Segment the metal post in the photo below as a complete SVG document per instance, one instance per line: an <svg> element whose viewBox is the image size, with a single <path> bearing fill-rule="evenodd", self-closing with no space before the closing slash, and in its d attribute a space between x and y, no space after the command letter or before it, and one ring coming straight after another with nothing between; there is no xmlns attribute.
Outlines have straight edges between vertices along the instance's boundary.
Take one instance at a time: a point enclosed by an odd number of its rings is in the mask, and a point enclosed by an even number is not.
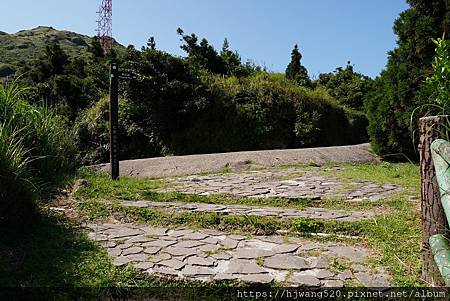
<svg viewBox="0 0 450 301"><path fill-rule="evenodd" d="M118 86L119 74L118 67L116 63L112 63L110 67L110 110L109 114L110 120L110 154L111 176L114 181L119 177L119 156L118 121Z"/></svg>

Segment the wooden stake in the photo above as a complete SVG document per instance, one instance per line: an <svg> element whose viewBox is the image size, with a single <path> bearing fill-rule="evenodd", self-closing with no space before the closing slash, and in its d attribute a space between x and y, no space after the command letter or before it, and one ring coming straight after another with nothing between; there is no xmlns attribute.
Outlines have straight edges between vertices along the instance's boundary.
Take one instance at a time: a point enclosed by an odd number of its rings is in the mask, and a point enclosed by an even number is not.
<svg viewBox="0 0 450 301"><path fill-rule="evenodd" d="M443 122L446 122L446 116L433 116L419 119L419 139L421 187L422 234L422 279L431 286L444 286L438 267L435 263L429 242L430 236L437 234L444 234L446 231L446 219L440 198L440 192L432 159L431 148L431 143L439 137Z"/></svg>

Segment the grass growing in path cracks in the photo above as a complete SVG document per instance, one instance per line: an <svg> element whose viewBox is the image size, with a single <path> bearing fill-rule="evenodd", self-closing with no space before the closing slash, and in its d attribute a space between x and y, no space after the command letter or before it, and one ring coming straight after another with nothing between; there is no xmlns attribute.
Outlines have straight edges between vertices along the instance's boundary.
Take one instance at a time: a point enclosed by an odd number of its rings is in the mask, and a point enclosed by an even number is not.
<svg viewBox="0 0 450 301"><path fill-rule="evenodd" d="M415 206L417 204L407 199L409 194L418 192L420 182L418 167L411 164L395 164L383 163L378 165L366 164L343 164L343 170L323 171L324 175L328 175L349 183L353 180L365 180L382 184L391 183L408 189L404 192L376 202L358 202L350 203L338 198L331 198L316 202L308 200L272 200L237 198L222 196L194 196L178 194L159 194L154 192L154 188L139 185L136 179L123 179L127 185L126 193L122 193L121 182L115 188L107 176L95 174L87 175L92 185L76 194L82 214L91 221L107 220L112 218L128 222L134 222L173 227L186 226L194 228L211 228L246 234L273 234L280 230L287 234L308 236L308 232L321 232L333 235L326 237L311 237L315 240L341 241L351 244L364 244L375 250L378 255L370 260L372 266L385 266L393 276L394 285L405 286L423 285L420 279L420 250L421 246L420 231L420 216ZM296 208L301 209L307 207L320 207L347 210L363 210L375 208L383 214L372 219L355 222L344 222L307 219L298 219L291 222L271 217L251 217L210 213L171 213L121 206L116 202L110 205L101 204L102 198L111 200L130 199L147 199L155 201L197 202L221 204L241 204L255 206L272 206ZM345 239L332 234L357 235L359 239ZM156 189L163 184L160 179L152 184ZM102 182L100 189L95 183L100 176Z"/></svg>
<svg viewBox="0 0 450 301"><path fill-rule="evenodd" d="M164 181L160 179L144 179L123 177L116 181L111 180L109 175L102 173L96 173L85 169L80 171L78 176L87 179L91 184L87 187L83 187L77 190L73 196L80 200L90 200L94 199L103 200L146 200L158 202L201 203L225 205L241 205L257 207L280 207L301 210L312 207L340 210L362 210L360 211L375 209L382 211L389 210L389 205L382 201L367 201L349 202L342 198L336 197L327 197L321 200L313 200L305 198L288 199L276 198L247 198L221 194L206 196L185 194L174 192L157 192L154 190L166 187Z"/></svg>
<svg viewBox="0 0 450 301"><path fill-rule="evenodd" d="M314 240L325 241L339 241L348 244L364 244L375 250L378 256L370 260L374 266L385 266L393 275L394 284L409 286L420 285L420 218L419 214L412 209L410 201L404 196L398 196L388 200L397 210L370 219L353 222L346 222L301 218L290 221L272 217L257 217L241 215L229 215L217 213L166 212L145 208L136 208L124 206L117 203L105 204L95 200L80 202L78 205L84 217L91 221L105 221L113 219L128 223L142 223L154 226L173 227L189 227L195 229L207 228L243 234L270 235L276 234L280 231L289 235L300 235ZM308 233L324 233L331 235L327 237L311 237ZM356 236L360 239L340 237L336 235Z"/></svg>
<svg viewBox="0 0 450 301"><path fill-rule="evenodd" d="M248 234L263 235L273 235L278 234L278 231L293 235L301 234L307 236L311 233L329 233L334 240L338 239L332 235L353 236L360 236L365 234L364 230L369 222L373 224L374 220L364 220L352 222L346 222L331 220L323 220L308 218L300 218L291 220L274 217L264 217L248 215L201 212L172 212L161 210L124 206L119 203L115 202L108 204L95 200L78 202L78 207L83 217L89 221L94 222L104 222L115 220L125 223L137 223L146 224L157 227L167 227L171 228L184 227L188 227L194 229L215 229L219 230L239 233L244 235ZM346 240L344 236L339 240Z"/></svg>
<svg viewBox="0 0 450 301"><path fill-rule="evenodd" d="M289 221L267 217L261 217L241 215L231 215L216 213L197 212L193 213L189 212L168 212L152 209L123 206L117 203L107 204L95 200L79 202L78 206L82 214L87 220L94 221L107 221L112 218L125 223L145 223L153 226L174 227L186 226L196 229L206 228L260 234L275 234L277 230L288 229L292 226Z"/></svg>

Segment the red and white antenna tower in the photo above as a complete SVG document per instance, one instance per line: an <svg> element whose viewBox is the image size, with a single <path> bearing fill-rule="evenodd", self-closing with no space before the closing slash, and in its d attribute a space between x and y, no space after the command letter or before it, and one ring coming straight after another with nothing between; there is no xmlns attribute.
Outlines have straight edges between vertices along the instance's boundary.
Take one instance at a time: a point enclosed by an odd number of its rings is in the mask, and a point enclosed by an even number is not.
<svg viewBox="0 0 450 301"><path fill-rule="evenodd" d="M98 25L97 32L97 37L100 43L105 54L110 52L112 48L113 44L112 29L112 0L102 0L102 3L99 9L98 13L99 17L97 21Z"/></svg>

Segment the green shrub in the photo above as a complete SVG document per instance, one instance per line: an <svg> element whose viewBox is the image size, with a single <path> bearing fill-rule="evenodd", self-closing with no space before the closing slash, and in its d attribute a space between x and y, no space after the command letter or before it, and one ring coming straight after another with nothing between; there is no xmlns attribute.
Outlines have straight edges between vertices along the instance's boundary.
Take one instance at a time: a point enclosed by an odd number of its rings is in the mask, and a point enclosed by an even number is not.
<svg viewBox="0 0 450 301"><path fill-rule="evenodd" d="M258 72L248 77L224 77L193 68L181 59L156 51L149 51L142 53L133 50L133 57L138 63L129 62L129 67L138 75L138 79L125 85L123 93L127 100L120 100L119 108L119 122L121 159L132 159L171 154L177 155L252 150L341 145L365 142L367 138L366 130L367 124L364 114L341 106L322 87L315 90L298 86L283 75L264 72ZM93 107L84 111L79 117L76 124L77 142L83 163L90 164L108 161L109 144L108 105L107 99L103 99Z"/></svg>
<svg viewBox="0 0 450 301"><path fill-rule="evenodd" d="M445 115L449 113L450 109L450 41L444 39L445 37L433 41L436 45L436 53L432 65L434 73L426 79L426 83L433 92L430 103L430 105L435 107L436 114L441 114Z"/></svg>
<svg viewBox="0 0 450 301"><path fill-rule="evenodd" d="M362 115L343 108L322 89L313 90L299 86L288 80L281 74L275 74L260 72L253 76L241 79L238 84L230 88L231 85L222 85L224 95L228 89L232 91L229 101L235 107L241 124L238 126L240 135L244 135L244 145L253 149L283 148L339 145L365 141L366 137L364 119Z"/></svg>
<svg viewBox="0 0 450 301"><path fill-rule="evenodd" d="M342 107L322 89L312 90L299 86L288 80L282 74L272 74L265 72L260 72L248 77L239 78L204 75L201 83L204 107L196 112L192 112L193 117L189 118L185 125L172 134L170 148L173 153L182 154L266 149L340 145L364 142L367 138L366 130L367 122L364 114Z"/></svg>
<svg viewBox="0 0 450 301"><path fill-rule="evenodd" d="M136 80L121 83L122 100L119 105L120 155L121 159L131 159L174 154L178 155L252 150L341 145L363 142L367 141L366 127L367 122L363 114L340 105L323 88L311 89L299 86L294 82L286 78L284 74L275 74L256 70L247 76L229 76L215 75L182 58L152 49L136 50L130 46L122 68L136 75ZM107 162L109 147L108 102L106 98L79 114L76 124L77 144L83 164Z"/></svg>
<svg viewBox="0 0 450 301"><path fill-rule="evenodd" d="M85 165L89 165L101 162L109 162L109 101L107 97L103 98L92 107L83 111L76 120L75 129L75 140L78 150L78 161ZM122 159L154 157L163 153L157 136L153 127L146 127L145 120L140 120L140 116L136 112L136 108L130 105L128 101L124 99L119 99L119 114L120 158Z"/></svg>
<svg viewBox="0 0 450 301"><path fill-rule="evenodd" d="M327 89L330 95L334 97L339 103L355 110L362 111L364 107L364 100L367 94L371 89L372 79L359 73L354 71L353 64L352 66L349 61L346 68L339 67L333 72L320 74L317 84Z"/></svg>
<svg viewBox="0 0 450 301"><path fill-rule="evenodd" d="M320 232L324 230L324 227L323 222L316 220L305 218L298 218L292 222L292 224L295 230L301 233L316 233Z"/></svg>
<svg viewBox="0 0 450 301"><path fill-rule="evenodd" d="M0 223L13 218L18 220L31 210L33 200L49 190L60 181L62 176L72 170L75 164L74 156L75 152L72 133L68 128L65 120L44 107L38 107L30 105L22 98L24 90L14 84L0 85Z"/></svg>
<svg viewBox="0 0 450 301"><path fill-rule="evenodd" d="M12 129L5 123L0 124L0 216L0 224L6 220L7 216L27 216L32 208L32 200L35 195L36 188L33 184L33 179L31 175L29 149L25 149L22 138L20 140L20 134L27 128L17 129Z"/></svg>

